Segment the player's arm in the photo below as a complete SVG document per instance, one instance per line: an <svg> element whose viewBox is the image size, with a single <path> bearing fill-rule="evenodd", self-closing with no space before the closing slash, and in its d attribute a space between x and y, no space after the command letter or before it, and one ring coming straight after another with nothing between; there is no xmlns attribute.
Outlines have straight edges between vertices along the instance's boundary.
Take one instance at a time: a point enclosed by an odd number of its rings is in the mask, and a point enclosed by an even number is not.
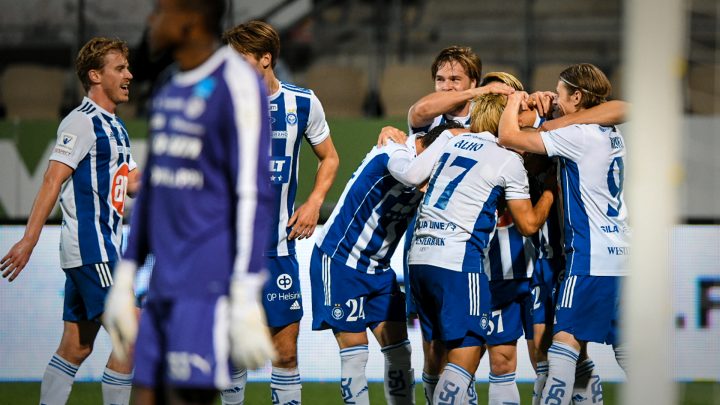
<svg viewBox="0 0 720 405"><path fill-rule="evenodd" d="M339 158L331 138L329 135L325 140L318 144L312 146L313 151L317 157L319 162L318 169L316 174L314 186L305 203L298 207L288 221L288 227L292 227L292 230L288 236L289 241L296 238L306 238L312 235L317 225L320 209L329 190L336 176L339 165Z"/></svg>
<svg viewBox="0 0 720 405"><path fill-rule="evenodd" d="M626 102L618 100L612 100L601 104L569 114L544 122L540 128L544 131L548 131L576 124L597 124L605 126L617 125L625 123L630 104Z"/></svg>
<svg viewBox="0 0 720 405"><path fill-rule="evenodd" d="M520 128L518 116L522 104L527 98L527 93L523 92L517 92L508 96L507 104L500 119L498 131L499 133L498 140L501 145L512 149L539 154L547 154L545 147L539 132L535 131L525 131Z"/></svg>
<svg viewBox="0 0 720 405"><path fill-rule="evenodd" d="M137 169L132 169L128 174L128 178L127 195L132 198L136 197L140 189L141 181L141 172Z"/></svg>
<svg viewBox="0 0 720 405"><path fill-rule="evenodd" d="M412 128L424 127L432 123L435 117L453 110L461 106L477 96L488 93L503 94L510 94L514 92L513 88L503 83L493 82L485 86L472 88L462 91L437 91L429 94L423 97L410 107L408 118L408 122Z"/></svg>
<svg viewBox="0 0 720 405"><path fill-rule="evenodd" d="M507 206L513 218L513 220L519 232L525 236L529 236L537 232L543 225L546 221L554 199L553 194L550 190L545 189L537 203L533 206L530 199L516 200L507 200Z"/></svg>
<svg viewBox="0 0 720 405"><path fill-rule="evenodd" d="M452 132L454 130L444 130L426 149L420 150L416 157L406 145L396 145L390 152L390 156L387 167L391 175L396 179L407 186L418 187L427 181L432 173L432 169L439 158L448 142L459 132L467 132L467 130L462 129L458 129Z"/></svg>
<svg viewBox="0 0 720 405"><path fill-rule="evenodd" d="M23 238L12 247L0 262L0 269L2 276L12 282L22 271L26 265L39 239L43 227L51 213L57 201L62 185L73 173L73 169L69 166L56 160L51 160L44 175L42 184L32 207Z"/></svg>

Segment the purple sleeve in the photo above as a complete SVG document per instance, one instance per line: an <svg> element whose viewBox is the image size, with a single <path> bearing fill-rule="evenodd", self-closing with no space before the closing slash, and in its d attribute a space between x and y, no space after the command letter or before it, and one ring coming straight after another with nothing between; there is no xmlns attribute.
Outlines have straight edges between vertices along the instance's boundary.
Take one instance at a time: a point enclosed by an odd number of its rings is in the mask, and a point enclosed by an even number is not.
<svg viewBox="0 0 720 405"><path fill-rule="evenodd" d="M273 207L275 203L269 181L269 153L271 134L269 124L269 110L266 90L263 83L252 68L239 58L228 63L228 70L225 76L231 93L238 148L236 182L237 201L236 212L236 254L234 268L234 277L246 273L256 273L264 270L266 266L263 254L269 241L269 232L271 228Z"/></svg>

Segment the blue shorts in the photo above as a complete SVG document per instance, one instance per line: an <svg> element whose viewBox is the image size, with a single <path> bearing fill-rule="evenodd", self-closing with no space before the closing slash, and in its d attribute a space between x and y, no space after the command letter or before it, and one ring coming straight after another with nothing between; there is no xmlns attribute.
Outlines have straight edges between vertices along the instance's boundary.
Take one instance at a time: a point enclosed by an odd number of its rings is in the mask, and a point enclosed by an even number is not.
<svg viewBox="0 0 720 405"><path fill-rule="evenodd" d="M299 266L295 255L287 256L266 257L269 270L269 277L263 289L262 299L268 322L268 326L273 327L280 327L300 321L303 315L302 300L299 275Z"/></svg>
<svg viewBox="0 0 720 405"><path fill-rule="evenodd" d="M538 324L553 325L554 312L560 275L564 272L564 259L552 259L540 258L536 260L531 284L533 300L532 316L534 324Z"/></svg>
<svg viewBox="0 0 720 405"><path fill-rule="evenodd" d="M312 292L313 330L332 329L334 333L341 332L364 332L367 328L374 329L380 322L387 321L405 322L405 294L400 290L395 273L391 268L375 275L358 271L330 258L315 245L311 258L310 275Z"/></svg>
<svg viewBox="0 0 720 405"><path fill-rule="evenodd" d="M487 314L483 314L481 305L482 287L482 278L486 276L481 273L468 273L452 271L430 265L410 265L410 275L411 291L417 305L418 315L424 340L428 341L437 340L444 342L448 349L479 346L484 345L488 322ZM484 329L482 323L483 318L485 322Z"/></svg>
<svg viewBox="0 0 720 405"><path fill-rule="evenodd" d="M134 384L150 388L165 385L173 387L207 389L226 389L230 383L230 350L228 330L229 320L228 299L225 295L217 298L206 297L177 300L146 300L141 315L138 336L135 348L135 363Z"/></svg>
<svg viewBox="0 0 720 405"><path fill-rule="evenodd" d="M492 345L502 344L516 341L524 334L526 339L531 340L534 335L532 319L532 296L530 292L530 279L520 279L516 280L501 280L489 282L490 303L483 297L483 312L489 316L488 325L492 322L494 327L486 330L486 338L487 344Z"/></svg>
<svg viewBox="0 0 720 405"><path fill-rule="evenodd" d="M100 322L100 317L104 311L105 299L110 287L113 283L112 274L116 262L104 262L85 265L75 268L63 269L66 275L63 320L70 322L88 321L88 320Z"/></svg>
<svg viewBox="0 0 720 405"><path fill-rule="evenodd" d="M619 311L622 277L602 276L574 275L563 280L560 286L555 313L554 333L565 332L572 334L577 340L609 344L613 345L619 343Z"/></svg>

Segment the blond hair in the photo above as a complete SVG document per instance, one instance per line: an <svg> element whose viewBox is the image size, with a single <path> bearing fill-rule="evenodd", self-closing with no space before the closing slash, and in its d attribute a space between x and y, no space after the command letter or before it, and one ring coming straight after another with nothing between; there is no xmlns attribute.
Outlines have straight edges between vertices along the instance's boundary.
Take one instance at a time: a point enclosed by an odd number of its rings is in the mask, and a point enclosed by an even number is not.
<svg viewBox="0 0 720 405"><path fill-rule="evenodd" d="M126 42L118 39L112 39L101 37L95 37L86 43L79 51L75 63L76 73L86 92L89 91L92 84L88 76L89 70L102 70L105 64L105 56L112 51L120 52L127 60L129 54L129 50Z"/></svg>
<svg viewBox="0 0 720 405"><path fill-rule="evenodd" d="M471 112L471 124L470 128L472 132L489 132L497 136L500 118L504 110L507 100L506 95L488 93L477 97L473 101L474 103ZM485 75L481 82L481 87L492 82L500 82L508 85L519 91L525 90L522 84L514 75L504 72L490 72Z"/></svg>
<svg viewBox="0 0 720 405"><path fill-rule="evenodd" d="M280 39L276 30L269 24L265 22L257 20L253 20L237 26L226 31L223 35L223 39L239 53L252 55L259 61L265 53L269 53L272 59L270 65L274 68L278 59L280 50Z"/></svg>

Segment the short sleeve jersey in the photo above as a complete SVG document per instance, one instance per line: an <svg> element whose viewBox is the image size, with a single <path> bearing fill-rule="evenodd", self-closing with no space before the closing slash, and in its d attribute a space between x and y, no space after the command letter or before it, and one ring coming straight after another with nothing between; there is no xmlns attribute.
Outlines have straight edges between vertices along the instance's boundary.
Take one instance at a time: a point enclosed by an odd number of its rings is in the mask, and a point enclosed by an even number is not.
<svg viewBox="0 0 720 405"><path fill-rule="evenodd" d="M605 127L597 125L574 125L541 134L548 156L559 156L564 222L564 237L567 275L620 276L627 274L627 261L629 250L630 228L627 221L627 210L623 196L625 157L626 153L623 137L615 127Z"/></svg>
<svg viewBox="0 0 720 405"><path fill-rule="evenodd" d="M504 193L506 199L529 199L529 190L527 174L521 157L516 153L500 147L492 134L485 132L458 135L453 141L449 142L434 168L427 191L420 206L409 256L409 263L431 265L452 271L478 273L483 271L484 252L496 225L497 200Z"/></svg>
<svg viewBox="0 0 720 405"><path fill-rule="evenodd" d="M49 159L65 164L73 169L71 177L61 186L60 203L63 218L61 231L60 254L61 266L67 269L95 263L118 260L122 238L122 224L129 172L138 166L132 157L128 133L122 121L115 115L105 110L86 96L80 106L68 114L58 127L56 144Z"/></svg>

